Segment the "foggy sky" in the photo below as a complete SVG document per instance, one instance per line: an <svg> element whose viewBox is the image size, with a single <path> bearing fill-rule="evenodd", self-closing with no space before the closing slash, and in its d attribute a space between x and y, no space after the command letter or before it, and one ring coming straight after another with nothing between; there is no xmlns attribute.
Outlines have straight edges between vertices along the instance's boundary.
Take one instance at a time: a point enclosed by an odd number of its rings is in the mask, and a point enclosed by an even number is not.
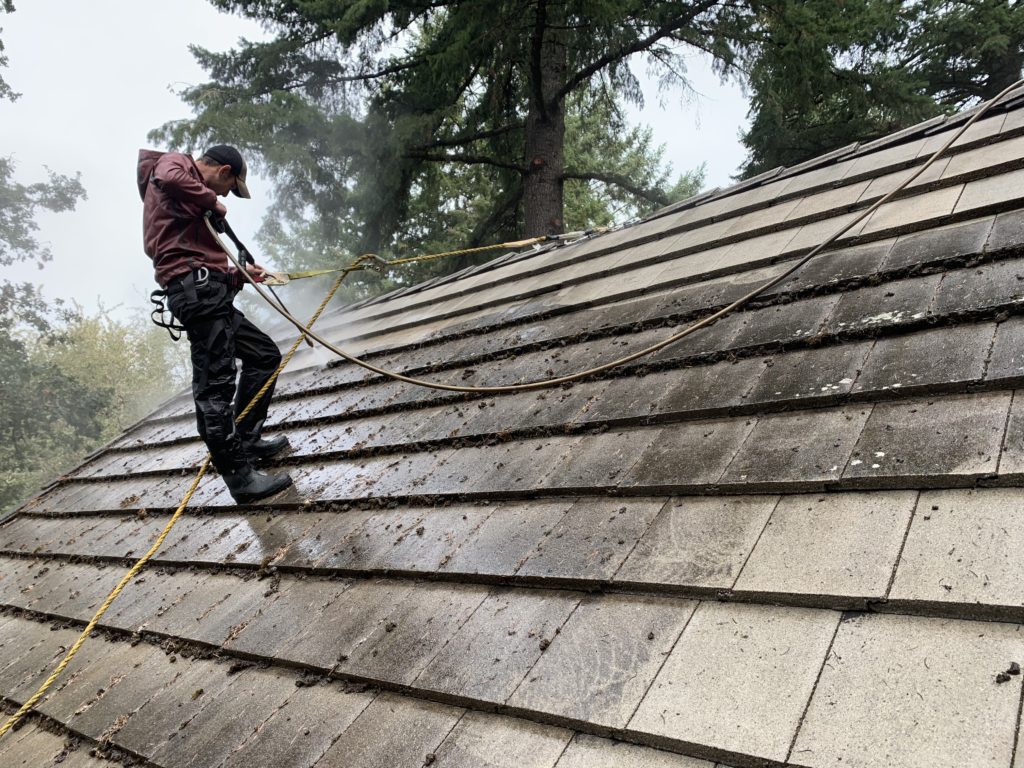
<svg viewBox="0 0 1024 768"><path fill-rule="evenodd" d="M190 117L190 111L174 93L182 88L207 80L187 49L190 43L216 50L228 50L240 37L257 38L263 34L257 25L216 12L205 0L179 0L173 4L151 0L74 2L49 0L18 3L15 14L0 14L0 24L9 64L2 76L22 97L14 103L0 102L0 151L17 163L16 181L30 183L46 180L45 167L70 176L79 171L88 196L73 212L38 215L39 239L49 244L55 259L41 271L28 264L7 269L8 277L40 283L47 298L74 299L90 312L102 305L121 317L148 313L148 294L154 287L151 266L141 248L141 202L134 184L137 149L149 146L146 132L170 120ZM665 158L678 174L707 161L707 186L727 186L744 156L737 134L745 122L747 103L736 87L722 87L698 58L689 67L698 98L681 103L679 94L662 93L645 83L646 105L642 112L631 108L628 113L654 129L656 143L666 145ZM252 200L226 199L232 226L245 243L252 241L271 195L266 182L250 173Z"/></svg>

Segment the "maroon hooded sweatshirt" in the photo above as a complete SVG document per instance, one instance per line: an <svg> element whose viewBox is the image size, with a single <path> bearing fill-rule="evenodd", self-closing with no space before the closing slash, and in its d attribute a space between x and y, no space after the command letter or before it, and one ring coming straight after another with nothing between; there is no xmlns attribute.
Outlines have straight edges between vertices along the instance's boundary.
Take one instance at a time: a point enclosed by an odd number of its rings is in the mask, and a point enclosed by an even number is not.
<svg viewBox="0 0 1024 768"><path fill-rule="evenodd" d="M170 281L201 267L217 272L228 273L236 271L230 268L224 251L210 232L203 218L206 211L216 209L217 194L206 185L194 160L188 155L142 149L139 153L137 180L140 196L144 202L143 219L144 250L154 263L156 281L165 289Z"/></svg>

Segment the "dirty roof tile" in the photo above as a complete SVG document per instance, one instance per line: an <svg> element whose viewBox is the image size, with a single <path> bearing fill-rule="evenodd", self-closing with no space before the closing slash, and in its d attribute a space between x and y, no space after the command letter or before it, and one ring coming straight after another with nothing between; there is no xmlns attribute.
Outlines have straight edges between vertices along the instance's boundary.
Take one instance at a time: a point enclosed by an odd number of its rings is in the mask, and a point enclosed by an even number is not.
<svg viewBox="0 0 1024 768"><path fill-rule="evenodd" d="M498 703L505 702L540 657L580 601L578 594L547 590L521 590L496 588L470 618L437 654L415 681L417 687Z"/></svg>
<svg viewBox="0 0 1024 768"><path fill-rule="evenodd" d="M437 749L435 755L435 764L449 768L479 768L484 765L493 768L552 768L563 752L572 735L571 731L537 723L484 713L469 711L460 720Z"/></svg>
<svg viewBox="0 0 1024 768"><path fill-rule="evenodd" d="M875 342L866 341L796 351L775 355L768 359L765 370L744 400L749 403L754 403L815 398L833 398L850 393Z"/></svg>
<svg viewBox="0 0 1024 768"><path fill-rule="evenodd" d="M381 679L406 685L411 684L426 665L467 620L488 596L488 588L480 585L438 584L422 584L409 592L394 605L393 609L353 651L341 666L347 673L375 679Z"/></svg>
<svg viewBox="0 0 1024 768"><path fill-rule="evenodd" d="M615 582L649 585L674 585L703 588L731 588L779 499L775 496L737 496L720 498L684 497L672 499L663 509L615 576Z"/></svg>
<svg viewBox="0 0 1024 768"><path fill-rule="evenodd" d="M686 422L666 426L621 482L623 487L655 493L669 492L682 486L713 484L720 479L754 428L754 421L742 417L729 420Z"/></svg>
<svg viewBox="0 0 1024 768"><path fill-rule="evenodd" d="M615 500L595 499L582 499L574 504L544 538L539 542L536 550L517 571L517 575L526 577L610 580L614 575L665 504L661 499L628 499Z"/></svg>
<svg viewBox="0 0 1024 768"><path fill-rule="evenodd" d="M463 710L435 703L399 697L386 693L378 696L341 735L316 765L320 768L348 768L353 765L362 768L392 768L397 765L424 765L428 753L432 755L461 717Z"/></svg>
<svg viewBox="0 0 1024 768"><path fill-rule="evenodd" d="M530 670L508 702L512 706L617 728L625 727L698 604L692 601L655 597L609 595L585 600L580 604L536 664Z"/></svg>
<svg viewBox="0 0 1024 768"><path fill-rule="evenodd" d="M446 559L442 561L439 570L443 572L510 575L516 572L535 547L558 523L573 504L573 500L560 499L501 504L494 506L493 511L467 539Z"/></svg>
<svg viewBox="0 0 1024 768"><path fill-rule="evenodd" d="M902 235L896 239L895 243L881 265L882 270L892 270L908 268L942 259L950 259L965 255L981 254L983 251L994 221L993 217L987 217L977 220L969 221Z"/></svg>
<svg viewBox="0 0 1024 768"><path fill-rule="evenodd" d="M986 380L1008 379L1024 375L1024 318L1014 317L998 324L993 345L985 374Z"/></svg>
<svg viewBox="0 0 1024 768"><path fill-rule="evenodd" d="M964 396L951 396L933 400L919 400L876 404L853 451L842 477L866 480L889 477L922 478L933 476L981 476L995 473L1012 394L999 392Z"/></svg>
<svg viewBox="0 0 1024 768"><path fill-rule="evenodd" d="M349 691L336 684L321 684L313 686L292 687L287 700L253 733L225 761L224 768L247 768L281 766L292 768L312 768L329 748L334 741L366 708L374 697L373 693Z"/></svg>
<svg viewBox="0 0 1024 768"><path fill-rule="evenodd" d="M818 483L839 479L871 411L871 406L768 415L760 418L721 478L722 483Z"/></svg>
<svg viewBox="0 0 1024 768"><path fill-rule="evenodd" d="M996 328L995 322L947 328L942 328L909 335L879 339L871 350L863 369L852 388L854 392L883 389L902 389L978 381L982 378Z"/></svg>
<svg viewBox="0 0 1024 768"><path fill-rule="evenodd" d="M713 764L706 761L618 741L614 741L584 734L578 734L570 743L554 768L714 768Z"/></svg>

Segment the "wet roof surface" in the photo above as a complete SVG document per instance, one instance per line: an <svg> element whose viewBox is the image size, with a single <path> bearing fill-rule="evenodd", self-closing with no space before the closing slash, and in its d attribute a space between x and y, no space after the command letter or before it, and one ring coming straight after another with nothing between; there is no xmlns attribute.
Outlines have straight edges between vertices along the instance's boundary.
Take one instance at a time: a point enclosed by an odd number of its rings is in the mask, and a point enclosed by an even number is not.
<svg viewBox="0 0 1024 768"><path fill-rule="evenodd" d="M97 632L24 728L0 740L2 764L101 766L126 757L161 767L711 768L720 766L1018 766L1024 608L1024 524L1019 513L1024 464L1024 251L1024 104L982 119L919 180L798 273L735 313L655 354L570 386L541 391L468 396L406 385L303 350L281 381L267 430L287 434L293 448L276 463L295 477L295 488L258 506L235 507L217 477L208 478L159 553L107 612ZM383 367L439 382L495 386L573 373L647 347L773 278L921 165L963 119L941 120L664 210L637 225L563 246L539 248L327 315L320 328L329 339ZM27 700L111 589L167 522L203 456L187 395L173 400L39 495L0 529L0 690L8 707Z"/></svg>

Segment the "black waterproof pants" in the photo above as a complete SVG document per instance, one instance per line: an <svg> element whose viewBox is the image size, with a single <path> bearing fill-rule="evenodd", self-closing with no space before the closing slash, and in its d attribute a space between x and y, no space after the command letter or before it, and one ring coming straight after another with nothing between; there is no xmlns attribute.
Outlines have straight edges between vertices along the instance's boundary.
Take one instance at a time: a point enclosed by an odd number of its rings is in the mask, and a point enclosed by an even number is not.
<svg viewBox="0 0 1024 768"><path fill-rule="evenodd" d="M211 274L205 284L189 275L168 285L168 306L186 331L190 342L193 371L193 392L196 408L198 432L210 451L214 464L222 474L235 471L246 462L243 445L258 438L273 392L272 386L237 427L234 423L236 415L242 411L281 363L281 354L274 342L233 306L234 288L218 274ZM235 358L241 361L241 375L237 375Z"/></svg>

